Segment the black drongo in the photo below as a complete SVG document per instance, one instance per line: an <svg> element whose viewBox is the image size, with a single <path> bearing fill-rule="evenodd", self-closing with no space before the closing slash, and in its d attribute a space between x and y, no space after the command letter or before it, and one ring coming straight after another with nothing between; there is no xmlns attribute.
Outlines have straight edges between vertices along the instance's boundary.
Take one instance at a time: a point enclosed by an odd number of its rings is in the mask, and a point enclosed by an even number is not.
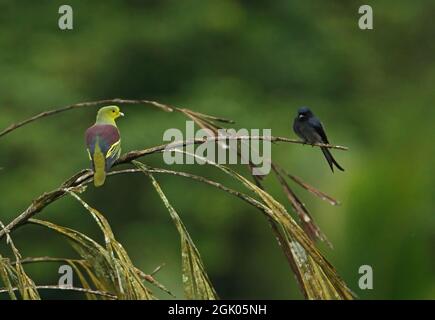
<svg viewBox="0 0 435 320"><path fill-rule="evenodd" d="M293 129L296 134L307 143L318 143L329 144L328 140L322 125L319 119L315 117L311 110L306 107L302 107L298 109L298 114L294 121L293 125ZM328 148L324 147L320 147L332 171L334 171L333 166L335 165L339 170L344 171L344 170L336 161L333 157Z"/></svg>

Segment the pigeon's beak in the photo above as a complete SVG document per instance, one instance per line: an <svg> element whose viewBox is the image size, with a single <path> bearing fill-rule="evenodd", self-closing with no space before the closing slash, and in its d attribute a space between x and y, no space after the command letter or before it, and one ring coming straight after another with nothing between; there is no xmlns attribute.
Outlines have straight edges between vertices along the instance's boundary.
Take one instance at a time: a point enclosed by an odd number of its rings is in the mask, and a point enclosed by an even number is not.
<svg viewBox="0 0 435 320"><path fill-rule="evenodd" d="M119 113L121 117L124 117L124 113L121 112Z"/></svg>

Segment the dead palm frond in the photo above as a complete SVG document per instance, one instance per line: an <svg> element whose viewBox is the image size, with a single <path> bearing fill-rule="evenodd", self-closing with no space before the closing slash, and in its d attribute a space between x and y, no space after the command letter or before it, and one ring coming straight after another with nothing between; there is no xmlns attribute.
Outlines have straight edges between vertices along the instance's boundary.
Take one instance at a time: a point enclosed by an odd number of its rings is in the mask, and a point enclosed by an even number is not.
<svg viewBox="0 0 435 320"><path fill-rule="evenodd" d="M186 299L217 299L218 297L207 273L201 256L180 216L167 198L154 174L168 174L184 177L213 186L246 202L262 213L266 217L277 240L305 297L309 299L353 299L354 295L333 267L316 247L315 240L329 242L314 220L311 214L287 182L288 178L308 191L333 205L337 205L338 201L290 174L269 159L273 172L287 197L291 210L296 214L296 220L290 215L285 206L276 200L262 185L262 179L255 175L249 179L235 170L182 150L187 145L215 142L222 147L228 148L227 144L221 141L218 132L223 124L233 123L233 121L196 112L189 109L166 105L148 100L110 99L98 101L80 103L43 112L28 119L11 125L0 132L0 138L23 126L45 117L78 108L95 106L108 103L116 103L134 105L147 104L167 112L177 112L181 113L209 132L209 137L187 141L171 142L171 150L196 158L217 168L236 181L245 191L231 189L219 182L185 172L164 169L152 168L136 160L142 157L167 150L169 144L161 145L142 150L131 151L121 156L115 164L132 164L135 168L111 172L109 176L118 174L141 173L147 176L167 209L180 236L183 283ZM86 185L94 180L92 170L82 170L68 179L58 188L43 194L32 202L30 206L6 226L1 225L0 240L6 238L12 250L15 262L0 256L0 277L3 287L0 292L8 293L11 299L18 298L14 292L19 291L21 299L40 299L38 290L61 289L57 286L45 285L37 285L24 271L23 264L30 262L61 262L69 264L79 278L82 288L70 288L70 290L84 293L87 299L155 299L155 295L145 286L144 280L170 294L166 288L134 265L123 246L117 241L106 217L98 210L83 200L79 194L85 191ZM23 258L12 242L10 233L18 227L27 223L33 223L60 234L67 239L81 258ZM93 218L104 236L104 244L100 244L81 232L46 221L32 218L54 202L67 195L71 196L80 203ZM237 155L241 157L240 146L253 139L304 144L305 142L283 137L261 136L227 137L236 140ZM318 146L346 150L345 147L320 144L314 144ZM246 162L251 169L256 166L252 163Z"/></svg>

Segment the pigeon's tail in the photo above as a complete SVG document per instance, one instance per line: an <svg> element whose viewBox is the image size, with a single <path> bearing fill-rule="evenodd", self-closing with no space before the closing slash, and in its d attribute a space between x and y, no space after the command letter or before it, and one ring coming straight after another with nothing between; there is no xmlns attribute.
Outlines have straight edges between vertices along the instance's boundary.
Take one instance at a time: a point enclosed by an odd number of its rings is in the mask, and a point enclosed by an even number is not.
<svg viewBox="0 0 435 320"><path fill-rule="evenodd" d="M344 171L344 170L336 161L333 157L328 148L322 147L321 149L333 173L334 171L334 164L339 170Z"/></svg>

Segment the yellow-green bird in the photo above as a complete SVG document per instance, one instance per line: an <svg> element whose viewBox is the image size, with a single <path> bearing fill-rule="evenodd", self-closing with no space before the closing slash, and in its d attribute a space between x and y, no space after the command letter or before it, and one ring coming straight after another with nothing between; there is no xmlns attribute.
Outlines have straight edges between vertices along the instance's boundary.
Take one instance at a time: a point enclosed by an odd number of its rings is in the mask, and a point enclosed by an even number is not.
<svg viewBox="0 0 435 320"><path fill-rule="evenodd" d="M95 124L86 130L85 136L88 154L93 166L94 174L94 185L98 187L104 184L106 176L106 172L110 169L114 162L120 157L121 151L121 144L120 133L116 125L115 120L119 117L124 115L118 106L106 106L98 110Z"/></svg>

